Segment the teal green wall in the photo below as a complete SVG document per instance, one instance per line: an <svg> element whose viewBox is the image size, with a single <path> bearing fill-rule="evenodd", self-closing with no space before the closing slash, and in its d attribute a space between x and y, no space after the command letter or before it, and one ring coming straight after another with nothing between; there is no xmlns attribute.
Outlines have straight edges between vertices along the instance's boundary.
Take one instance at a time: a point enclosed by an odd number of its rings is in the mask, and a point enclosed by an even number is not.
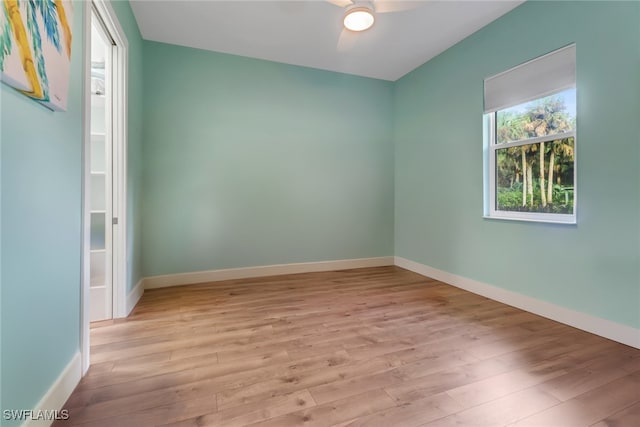
<svg viewBox="0 0 640 427"><path fill-rule="evenodd" d="M527 2L398 81L395 90L395 255L440 269L593 315L636 327L640 327L640 127L640 2ZM483 219L482 120L484 78L572 42L577 42L577 98L578 226L567 226Z"/></svg>
<svg viewBox="0 0 640 427"><path fill-rule="evenodd" d="M73 37L71 79L67 113L52 112L3 84L0 85L1 105L1 148L2 308L1 317L2 363L2 409L20 409L33 408L79 349L81 222L82 142L82 66L83 44L82 37ZM82 34L82 6L74 1L73 34ZM18 425L16 421L2 425Z"/></svg>
<svg viewBox="0 0 640 427"><path fill-rule="evenodd" d="M127 289L131 290L142 278L142 179L143 115L143 41L134 16L128 1L116 1L111 3L118 17L119 22L127 36L128 48L128 110L127 197Z"/></svg>
<svg viewBox="0 0 640 427"><path fill-rule="evenodd" d="M143 263L145 276L238 267L393 255L393 194L392 83L388 82L145 41L144 58L144 124Z"/></svg>

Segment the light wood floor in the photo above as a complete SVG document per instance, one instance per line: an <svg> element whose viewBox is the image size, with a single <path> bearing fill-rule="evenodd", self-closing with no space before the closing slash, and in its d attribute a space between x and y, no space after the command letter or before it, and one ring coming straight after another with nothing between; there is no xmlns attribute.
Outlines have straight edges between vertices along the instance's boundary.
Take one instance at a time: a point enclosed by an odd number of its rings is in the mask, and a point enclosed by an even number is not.
<svg viewBox="0 0 640 427"><path fill-rule="evenodd" d="M71 419L55 425L138 426L386 426L640 426L640 351L487 299L395 267L384 267L221 282L147 291L129 319L94 326L91 332L91 368L66 404Z"/></svg>

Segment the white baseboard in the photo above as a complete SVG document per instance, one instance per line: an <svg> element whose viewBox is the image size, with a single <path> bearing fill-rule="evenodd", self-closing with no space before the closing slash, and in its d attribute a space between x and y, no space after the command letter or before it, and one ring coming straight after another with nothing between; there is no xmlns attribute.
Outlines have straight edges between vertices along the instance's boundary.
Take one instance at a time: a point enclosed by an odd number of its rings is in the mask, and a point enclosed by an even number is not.
<svg viewBox="0 0 640 427"><path fill-rule="evenodd" d="M215 270L146 277L144 281L144 288L149 289L208 282L240 279L289 274L328 271L394 265L394 257L376 257L370 258L340 260L289 264L273 265Z"/></svg>
<svg viewBox="0 0 640 427"><path fill-rule="evenodd" d="M144 278L141 278L138 282L130 292L127 296L126 303L126 312L125 317L129 315L136 305L142 296L144 292Z"/></svg>
<svg viewBox="0 0 640 427"><path fill-rule="evenodd" d="M571 326L633 347L640 348L640 329L635 328L591 315L579 312L544 301L451 273L422 264L400 257L395 257L395 265L468 291L491 299Z"/></svg>
<svg viewBox="0 0 640 427"><path fill-rule="evenodd" d="M77 352L34 409L34 414L42 411L45 413L53 411L58 411L62 410L63 406L81 379L81 353ZM22 425L22 427L39 427L50 426L53 420L43 420L45 419L36 420L28 419Z"/></svg>

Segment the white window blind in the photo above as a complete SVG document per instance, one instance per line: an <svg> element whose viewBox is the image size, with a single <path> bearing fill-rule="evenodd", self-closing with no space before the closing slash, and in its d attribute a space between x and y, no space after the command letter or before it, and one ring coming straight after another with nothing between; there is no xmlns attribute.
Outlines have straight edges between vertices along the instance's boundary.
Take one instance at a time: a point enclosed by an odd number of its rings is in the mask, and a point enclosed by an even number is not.
<svg viewBox="0 0 640 427"><path fill-rule="evenodd" d="M546 96L559 91L575 86L576 76L576 48L573 44L522 64L496 75L487 78L484 82L484 101L485 113L489 113Z"/></svg>

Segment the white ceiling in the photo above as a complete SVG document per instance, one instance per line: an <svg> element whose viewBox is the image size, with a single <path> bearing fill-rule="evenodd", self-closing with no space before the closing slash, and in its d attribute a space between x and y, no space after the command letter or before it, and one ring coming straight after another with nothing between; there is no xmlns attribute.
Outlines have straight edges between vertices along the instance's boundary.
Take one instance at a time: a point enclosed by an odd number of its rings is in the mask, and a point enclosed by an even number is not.
<svg viewBox="0 0 640 427"><path fill-rule="evenodd" d="M391 8L405 10L387 13L377 13L373 28L361 33L353 33L342 29L344 9L324 0L271 1L165 0L132 0L131 4L143 38L150 40L309 67L394 81L519 5L524 0L472 1L447 0L443 1L426 0L418 1L374 1L378 11Z"/></svg>

